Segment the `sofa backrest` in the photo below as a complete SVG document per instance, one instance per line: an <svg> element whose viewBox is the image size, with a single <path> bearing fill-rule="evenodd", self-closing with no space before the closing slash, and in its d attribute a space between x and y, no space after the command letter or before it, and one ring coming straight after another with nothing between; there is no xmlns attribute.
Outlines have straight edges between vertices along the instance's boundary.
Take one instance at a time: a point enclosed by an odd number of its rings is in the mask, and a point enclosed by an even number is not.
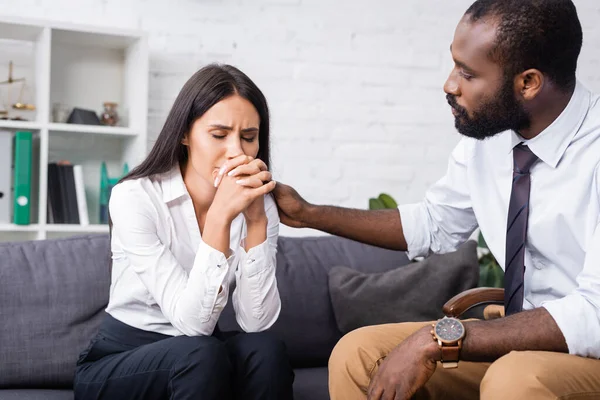
<svg viewBox="0 0 600 400"><path fill-rule="evenodd" d="M98 329L108 299L110 280L108 235L88 235L62 239L0 244L0 382L0 387L17 386L66 387L71 386L76 359ZM344 265L363 271L380 272L408 263L405 253L381 249L333 236L305 238L280 237L277 259L277 276L282 305L280 317L272 329L286 344L294 366L326 365L330 353L341 334L337 328L329 297L328 272L333 266ZM238 329L230 301L219 322L221 331Z"/></svg>

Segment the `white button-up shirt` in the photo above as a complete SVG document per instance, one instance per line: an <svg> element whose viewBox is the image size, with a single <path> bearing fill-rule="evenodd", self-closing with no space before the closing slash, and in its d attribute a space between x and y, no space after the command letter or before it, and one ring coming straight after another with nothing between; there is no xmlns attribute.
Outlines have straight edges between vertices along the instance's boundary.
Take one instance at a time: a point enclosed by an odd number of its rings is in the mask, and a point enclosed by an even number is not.
<svg viewBox="0 0 600 400"><path fill-rule="evenodd" d="M232 299L237 321L245 332L261 331L271 327L278 317L281 305L275 274L279 218L275 202L270 195L265 196L265 206L268 222L266 241L246 252L243 245L247 230L243 214L238 215L231 224L230 242L231 254L227 259L223 253L203 243L191 198L178 167L163 175L126 181L115 186L112 191L109 206L113 226L111 243L113 264L109 303L106 311L115 318L134 327L173 336L182 335L211 335L228 298L230 284L235 280L236 284Z"/></svg>
<svg viewBox="0 0 600 400"><path fill-rule="evenodd" d="M524 309L545 307L555 320L566 340L570 353L600 359L600 97L592 94L578 81L574 94L565 110L552 124L534 139L525 140L511 130L483 141L463 138L451 155L446 175L429 189L423 202L399 207L410 257L453 251L479 227L491 251L504 269L508 210L512 186L513 148L522 141L541 159L531 169L530 207L525 256Z"/></svg>

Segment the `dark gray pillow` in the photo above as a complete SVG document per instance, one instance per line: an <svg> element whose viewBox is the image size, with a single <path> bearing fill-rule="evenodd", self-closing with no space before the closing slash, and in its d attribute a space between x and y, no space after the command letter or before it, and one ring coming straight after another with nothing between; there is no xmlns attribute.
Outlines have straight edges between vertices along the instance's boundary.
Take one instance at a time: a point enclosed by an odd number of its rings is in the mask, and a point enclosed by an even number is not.
<svg viewBox="0 0 600 400"><path fill-rule="evenodd" d="M470 240L463 244L457 251L441 255L431 255L424 260L381 273L365 273L343 266L338 266L331 269L329 275L330 295L338 328L345 334L359 327L387 323L435 320L443 316L442 309L445 302L458 293L477 286L479 278L479 267L477 253L477 242Z"/></svg>

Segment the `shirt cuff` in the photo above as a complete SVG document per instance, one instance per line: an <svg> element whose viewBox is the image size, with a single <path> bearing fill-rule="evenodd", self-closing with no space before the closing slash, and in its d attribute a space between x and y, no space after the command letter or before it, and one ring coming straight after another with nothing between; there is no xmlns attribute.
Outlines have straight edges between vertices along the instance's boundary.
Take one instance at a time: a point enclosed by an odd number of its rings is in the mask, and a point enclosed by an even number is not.
<svg viewBox="0 0 600 400"><path fill-rule="evenodd" d="M415 203L417 204L398 205L404 237L407 243L407 257L412 260L417 257L423 257L429 254L430 243L428 231L422 227L428 227L426 218L424 215L422 203Z"/></svg>
<svg viewBox="0 0 600 400"><path fill-rule="evenodd" d="M216 296L220 287L228 273L229 267L234 257L234 252L230 249L230 256L227 258L221 251L217 250L200 240L196 255L194 262L194 266L190 272L189 279L198 287L207 287L208 294ZM215 293L211 292L216 289Z"/></svg>
<svg viewBox="0 0 600 400"><path fill-rule="evenodd" d="M239 251L242 262L240 266L240 272L242 276L250 277L270 268L269 253L269 244L267 239L264 242L251 248L247 253L244 248L240 246Z"/></svg>
<svg viewBox="0 0 600 400"><path fill-rule="evenodd" d="M542 305L552 316L564 337L569 350L569 354L585 357L600 358L600 349L592 338L598 338L600 333L598 330L597 316L593 305L580 295L572 294L560 299L544 302Z"/></svg>

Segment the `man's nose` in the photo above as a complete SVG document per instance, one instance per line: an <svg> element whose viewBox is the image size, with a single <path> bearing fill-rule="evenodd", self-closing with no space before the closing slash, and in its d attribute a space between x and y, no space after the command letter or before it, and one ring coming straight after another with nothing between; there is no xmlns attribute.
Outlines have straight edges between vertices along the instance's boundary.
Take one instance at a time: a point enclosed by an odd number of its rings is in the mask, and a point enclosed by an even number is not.
<svg viewBox="0 0 600 400"><path fill-rule="evenodd" d="M454 69L450 74L447 79L444 85L444 89L445 93L455 96L460 96L460 88L456 74L456 70Z"/></svg>

